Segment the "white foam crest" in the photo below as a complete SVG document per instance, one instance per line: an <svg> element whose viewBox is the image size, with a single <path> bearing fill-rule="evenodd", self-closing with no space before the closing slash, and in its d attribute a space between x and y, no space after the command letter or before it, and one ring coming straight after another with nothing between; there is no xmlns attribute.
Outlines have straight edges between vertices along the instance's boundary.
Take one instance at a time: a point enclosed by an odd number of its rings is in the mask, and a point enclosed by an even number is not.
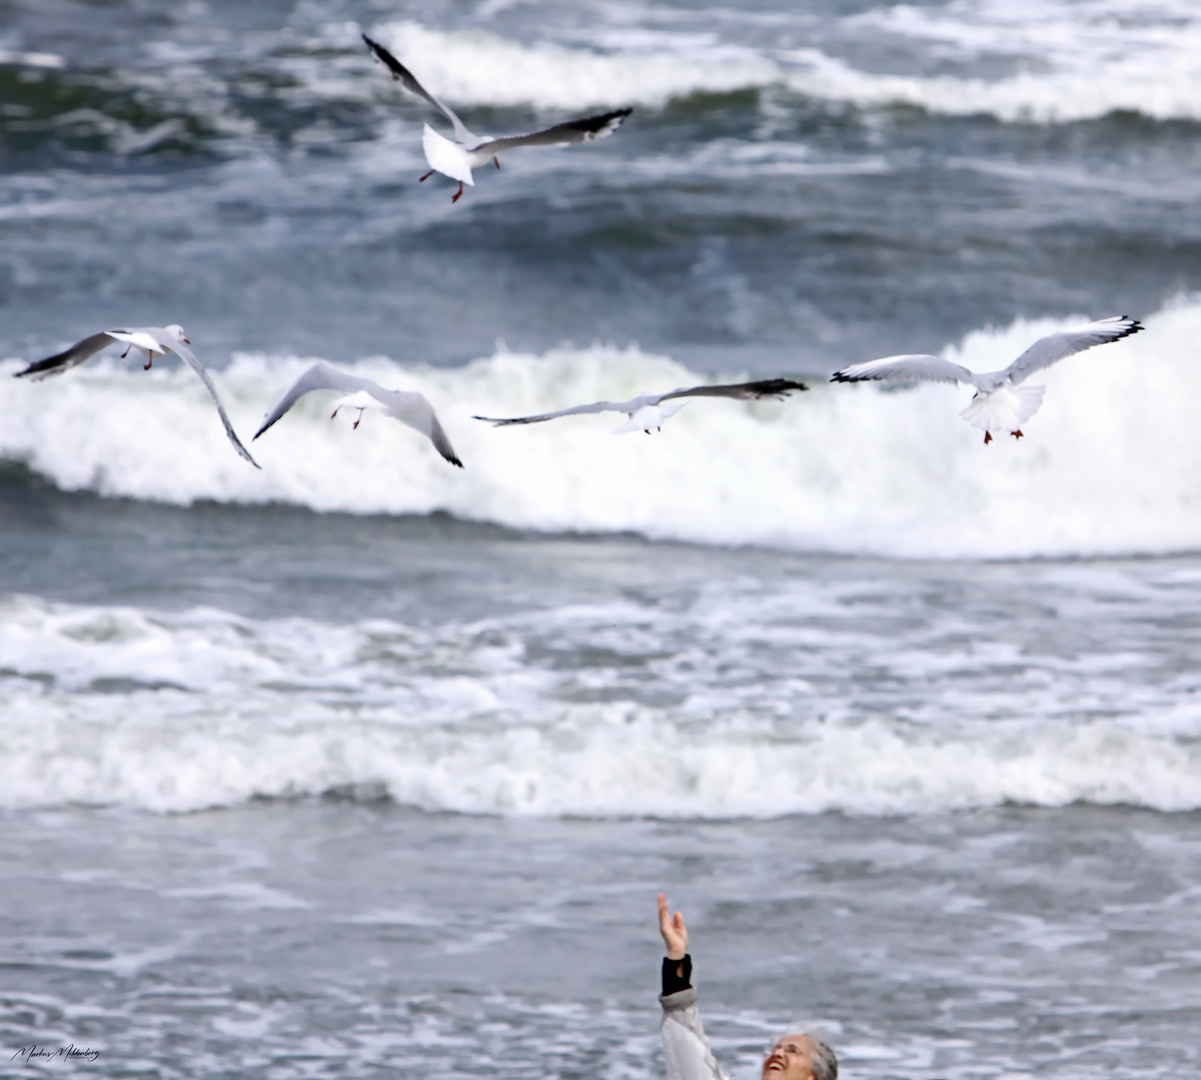
<svg viewBox="0 0 1201 1080"><path fill-rule="evenodd" d="M593 50L548 42L521 44L484 31L439 31L408 20L385 24L374 32L437 94L452 104L572 109L629 103L655 107L691 94L785 85L809 96L873 107L902 103L949 115L990 114L1007 121L1062 122L1100 117L1112 111L1132 111L1157 119L1201 119L1201 11L1181 0L1160 0L1153 4L1116 0L1074 3L1034 0L964 0L934 9L897 4L842 19L846 33L877 40L881 54L890 56L889 38L919 49L916 66L928 70L902 74L861 67L822 48L776 50L726 43L709 33L633 32L600 36L605 48ZM940 73L949 58L960 68L984 67L988 75Z"/></svg>
<svg viewBox="0 0 1201 1080"><path fill-rule="evenodd" d="M799 92L870 106L901 102L952 115L991 114L1005 120L1052 122L1095 118L1117 110L1137 112L1156 119L1201 119L1201 10L1184 0L1060 2L1053 0L959 0L946 6L922 7L901 4L851 17L848 25L923 42L931 56L969 62L988 55L1005 57L1012 72L995 78L942 75L895 75L858 70L844 61L813 49L796 51L790 59L800 67L789 74L787 83Z"/></svg>
<svg viewBox="0 0 1201 1080"><path fill-rule="evenodd" d="M723 92L777 83L781 75L775 62L751 49L711 41L696 43L686 50L672 48L666 39L660 48L602 52L545 42L524 45L484 31L438 31L408 20L383 25L374 32L417 76L430 91L450 105L517 106L558 109L576 109L633 104L661 106L671 99L699 92Z"/></svg>
<svg viewBox="0 0 1201 1080"><path fill-rule="evenodd" d="M865 719L816 701L781 718L774 704L754 705L756 690L719 708L704 684L681 706L661 707L629 701L581 702L563 696L585 674L532 665L519 646L520 627L502 625L448 627L431 636L382 619L339 627L298 619L257 622L212 611L151 615L130 609L82 607L12 597L0 604L0 641L6 661L0 676L0 805L12 807L85 803L174 812L237 804L253 797L314 795L337 789L384 791L405 805L471 813L728 818L842 811L865 814L922 813L1016 802L1054 807L1076 801L1130 804L1174 812L1201 808L1201 748L1196 705L1185 706L1168 690L1149 690L1120 717L1104 709L1070 719L1033 688L1010 699L1042 710L1043 714L1001 723L966 714L962 721L924 724L878 714ZM646 613L615 610L586 619L584 638L594 638L602 624L637 625ZM242 897L238 902L283 905L282 898Z"/></svg>
<svg viewBox="0 0 1201 1080"><path fill-rule="evenodd" d="M37 384L0 377L0 456L25 461L62 488L182 504L199 499L256 503L278 500L324 511L395 514L446 511L465 518L545 531L636 531L652 538L908 557L1027 557L1170 552L1201 549L1201 459L1196 455L1193 401L1201 397L1201 371L1193 360L1201 325L1201 302L1188 298L1151 317L1145 333L1068 359L1029 381L1047 386L1045 400L1020 443L1002 434L990 447L957 415L970 399L969 389L927 385L899 389L812 381L812 390L782 402L694 401L655 435L613 435L624 418L614 413L497 430L471 417L520 415L704 382L705 378L663 357L599 346L530 355L504 352L457 369L406 368L381 358L348 366L391 387L421 390L432 400L466 469L450 468L420 435L381 415L368 414L356 432L346 411L330 421L331 395L310 395L252 446L263 471L252 470L230 449L204 390L187 370L130 370L104 360ZM308 360L242 355L214 377L244 438ZM1038 337L1084 316L972 332L947 354L977 371L1004 367Z"/></svg>

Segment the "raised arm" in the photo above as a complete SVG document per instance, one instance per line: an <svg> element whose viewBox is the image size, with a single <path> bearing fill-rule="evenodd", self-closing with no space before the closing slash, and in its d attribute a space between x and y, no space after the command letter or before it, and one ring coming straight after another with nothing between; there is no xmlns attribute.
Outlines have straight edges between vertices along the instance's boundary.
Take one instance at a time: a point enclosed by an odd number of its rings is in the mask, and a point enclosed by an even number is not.
<svg viewBox="0 0 1201 1080"><path fill-rule="evenodd" d="M660 998L662 1009L661 1033L663 1041L667 1080L727 1080L712 1053L697 1007L697 993L690 983L691 959L688 953L688 933L681 913L671 914L664 894L658 894L659 927L667 952L662 971L663 992Z"/></svg>

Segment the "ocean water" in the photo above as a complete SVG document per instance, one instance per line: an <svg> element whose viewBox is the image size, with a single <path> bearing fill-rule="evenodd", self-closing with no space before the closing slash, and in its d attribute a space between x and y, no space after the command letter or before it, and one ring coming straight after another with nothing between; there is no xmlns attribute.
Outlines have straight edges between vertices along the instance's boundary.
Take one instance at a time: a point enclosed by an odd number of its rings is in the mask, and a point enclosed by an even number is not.
<svg viewBox="0 0 1201 1080"><path fill-rule="evenodd" d="M1201 1071L1201 472L1193 404L1201 394L1201 13L1183 0L700 3L341 0L226 2L15 0L0 11L0 1075L82 1073L110 1077L659 1077L655 894L663 888L688 916L707 1026L730 1076L755 1076L761 1046L798 1017L828 1030L850 1078L1181 1077ZM252 447L261 472L233 454L201 384L172 357L147 370L112 351L59 378L31 384L7 376L103 325L183 323L244 439L304 366L320 358L430 397L465 468L453 469L417 434L377 414L331 416L329 398L308 398ZM1117 312L1144 319L1144 333L1057 364L1024 438L986 445L962 418L964 388L828 384L836 367L890 353L933 350L978 370L1005 366L1041 334ZM384 41L476 129L502 132L628 104L634 115L613 137L585 147L509 154L455 205L441 177L420 185L422 105L406 98L361 47L362 30ZM615 414L498 430L476 420L757 374L802 377L810 389L781 401L694 400L653 435L615 434Z"/></svg>

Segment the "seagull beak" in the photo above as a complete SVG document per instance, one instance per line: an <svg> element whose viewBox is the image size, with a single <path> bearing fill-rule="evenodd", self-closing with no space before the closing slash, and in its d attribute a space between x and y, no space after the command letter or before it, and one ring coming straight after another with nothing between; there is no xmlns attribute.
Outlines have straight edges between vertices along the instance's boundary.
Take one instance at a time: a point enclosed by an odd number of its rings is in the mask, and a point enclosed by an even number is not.
<svg viewBox="0 0 1201 1080"><path fill-rule="evenodd" d="M183 343L191 345L190 344L190 338L189 340L186 336L182 338Z"/></svg>

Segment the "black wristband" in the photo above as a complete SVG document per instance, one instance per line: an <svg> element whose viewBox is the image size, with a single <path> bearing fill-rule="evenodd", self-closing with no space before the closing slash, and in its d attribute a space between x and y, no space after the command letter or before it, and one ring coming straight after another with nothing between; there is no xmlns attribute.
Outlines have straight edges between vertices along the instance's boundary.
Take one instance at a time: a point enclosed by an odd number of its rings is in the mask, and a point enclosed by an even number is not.
<svg viewBox="0 0 1201 1080"><path fill-rule="evenodd" d="M665 996L691 988L691 979L692 963L690 955L686 954L682 959L677 960L665 957L662 966L662 993Z"/></svg>

